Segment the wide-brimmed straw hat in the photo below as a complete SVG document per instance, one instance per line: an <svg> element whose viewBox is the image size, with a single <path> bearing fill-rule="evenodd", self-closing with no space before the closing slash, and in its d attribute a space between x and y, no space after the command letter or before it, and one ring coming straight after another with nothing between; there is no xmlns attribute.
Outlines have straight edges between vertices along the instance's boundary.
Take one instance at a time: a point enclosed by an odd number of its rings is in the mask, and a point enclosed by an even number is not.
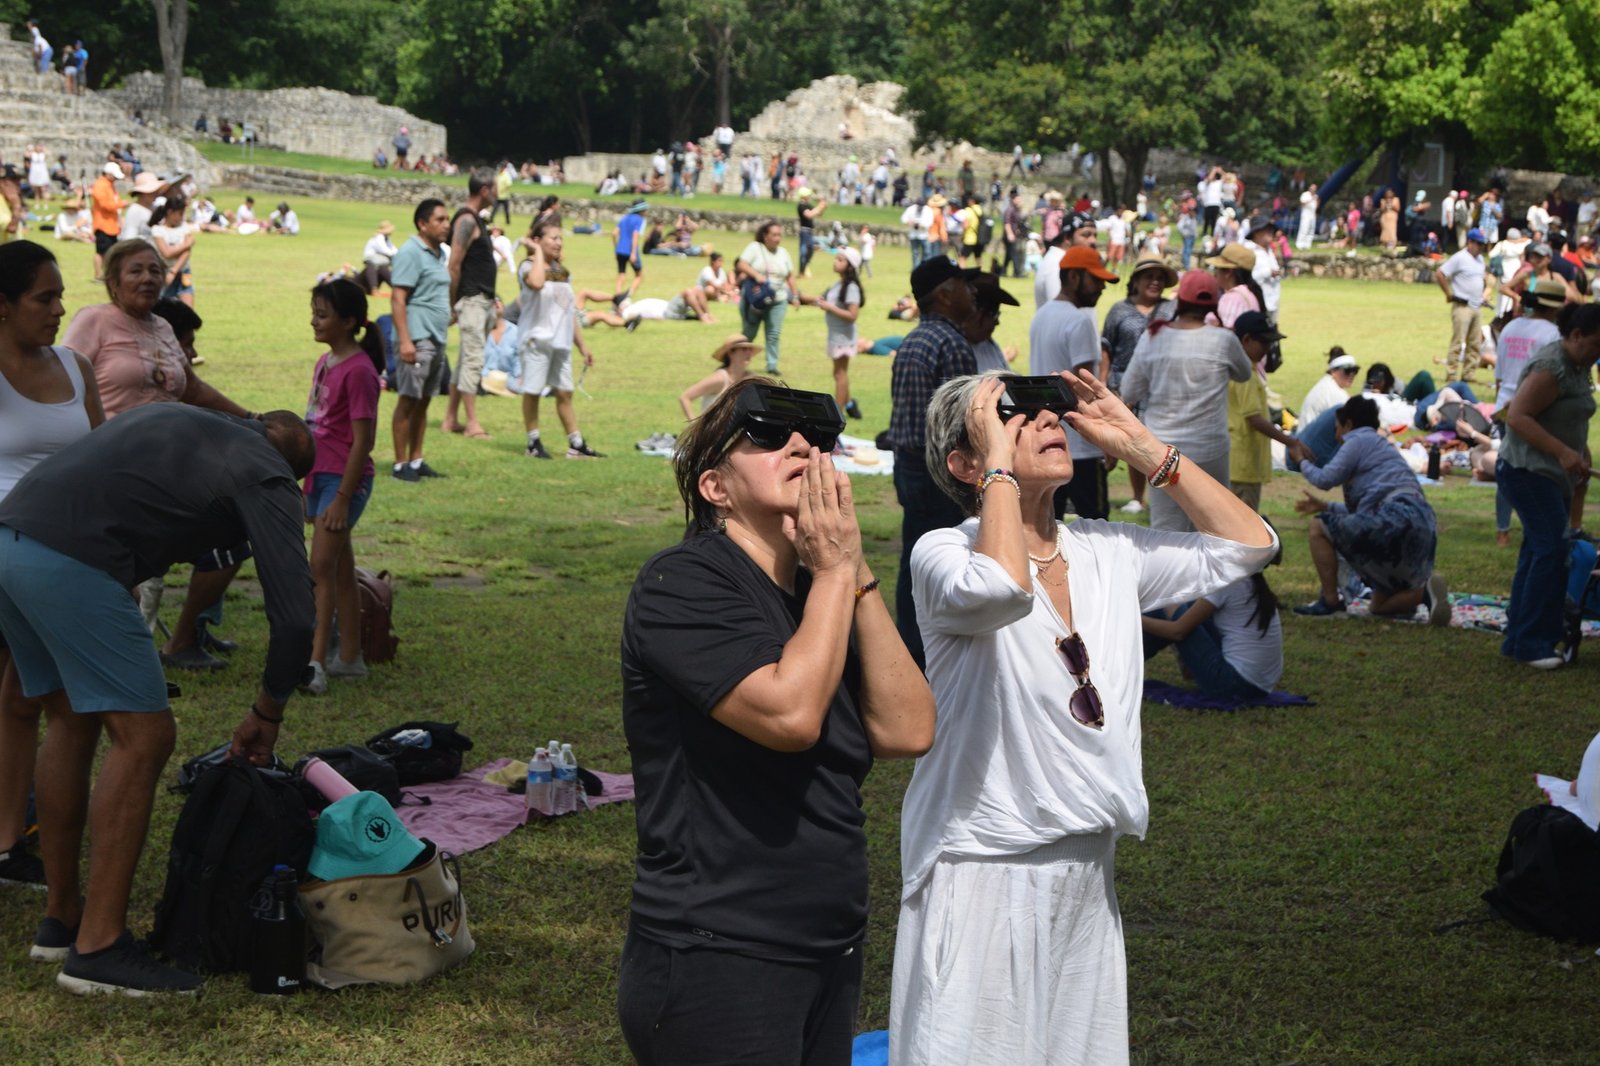
<svg viewBox="0 0 1600 1066"><path fill-rule="evenodd" d="M1143 254L1135 261L1130 279L1142 273L1158 269L1162 274L1163 288L1168 288L1177 284L1179 279L1176 270L1166 263L1162 257L1150 254Z"/></svg>
<svg viewBox="0 0 1600 1066"><path fill-rule="evenodd" d="M758 347L755 343L739 333L729 334L725 340L711 355L712 359L719 362L729 357L734 350L741 348L749 348L753 350Z"/></svg>

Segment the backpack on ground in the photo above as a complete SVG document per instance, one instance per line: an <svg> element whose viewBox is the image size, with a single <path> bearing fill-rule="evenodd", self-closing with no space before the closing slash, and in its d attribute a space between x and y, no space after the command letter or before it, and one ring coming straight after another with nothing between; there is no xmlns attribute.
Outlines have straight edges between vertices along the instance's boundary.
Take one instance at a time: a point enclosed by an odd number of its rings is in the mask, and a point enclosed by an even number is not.
<svg viewBox="0 0 1600 1066"><path fill-rule="evenodd" d="M388 571L374 572L358 566L355 571L360 607L360 626L362 654L368 664L392 661L395 657L400 637L394 631L392 619L394 596L393 583Z"/></svg>
<svg viewBox="0 0 1600 1066"><path fill-rule="evenodd" d="M399 786L406 786L452 779L460 774L462 766L462 753L472 749L474 743L457 729L457 723L445 723L430 721L409 721L386 730L367 740L366 747L392 764L398 776Z"/></svg>
<svg viewBox="0 0 1600 1066"><path fill-rule="evenodd" d="M1497 865L1497 885L1482 896L1494 912L1520 928L1549 937L1586 943L1600 940L1600 833L1590 830L1578 817L1563 809L1547 804L1529 808L1516 815Z"/></svg>
<svg viewBox="0 0 1600 1066"><path fill-rule="evenodd" d="M181 966L218 974L248 968L251 950L251 900L276 865L283 864L304 872L314 843L314 831L303 797L289 775L255 768L241 761L229 761L211 768L197 779L177 821L170 850L166 880L149 943Z"/></svg>
<svg viewBox="0 0 1600 1066"><path fill-rule="evenodd" d="M392 807L399 807L402 802L399 776L394 765L378 753L362 746L344 745L312 751L296 763L294 773L305 803L311 810L322 811L331 802L304 778L305 765L314 757L323 761L359 791L370 791L382 796Z"/></svg>

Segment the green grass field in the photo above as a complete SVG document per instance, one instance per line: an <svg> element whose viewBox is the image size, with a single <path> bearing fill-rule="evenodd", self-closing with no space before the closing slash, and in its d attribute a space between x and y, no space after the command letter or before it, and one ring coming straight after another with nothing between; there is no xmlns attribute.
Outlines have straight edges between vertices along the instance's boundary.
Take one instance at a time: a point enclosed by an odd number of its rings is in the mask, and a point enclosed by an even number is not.
<svg viewBox="0 0 1600 1066"><path fill-rule="evenodd" d="M1127 934L1134 1060L1141 1063L1579 1063L1593 1060L1594 955L1492 923L1435 935L1437 925L1479 915L1510 818L1535 800L1532 772L1572 773L1593 732L1594 662L1539 676L1502 661L1491 634L1350 619L1319 622L1287 616L1285 688L1312 696L1317 706L1215 716L1146 706L1144 752L1152 815L1148 839L1124 842L1118 888ZM603 461L525 461L516 402L489 396L482 401L489 442L430 432L427 457L449 480L404 485L381 476L355 542L360 563L396 574L400 656L363 683L335 683L327 697L292 701L279 749L287 759L324 744L355 743L407 717L456 721L477 743L468 764L529 753L551 735L571 740L587 766L625 772L617 649L623 604L640 563L680 535L682 513L665 460L640 456L632 442L679 426L676 392L711 369L709 353L736 324L736 309L723 304L716 325L647 322L639 331L591 330L597 361L577 402L581 424ZM232 1062L620 1064L629 1061L614 1019L615 968L624 933L634 845L633 809L621 805L521 831L461 863L478 953L465 967L418 989L357 989L264 1002L237 975L214 979L195 1002L80 1001L55 987L55 969L26 958L42 897L0 888L0 1063L221 1063ZM205 379L251 408L303 407L315 356L306 295L317 272L354 260L380 217L406 221L396 208L297 201L304 234L298 240L204 235L194 256ZM1433 287L1290 279L1283 291L1286 362L1273 385L1296 407L1334 344L1405 374L1428 366L1448 341L1446 311ZM178 761L225 740L255 688L264 655L265 621L250 569L229 595L224 633L243 642L228 671L180 680ZM911 766L881 763L866 783L874 909L860 1028L886 1025L898 886L898 809ZM1428 492L1441 520L1439 566L1457 590L1505 594L1516 554L1493 545L1492 492L1456 478ZM1284 534L1285 563L1268 576L1287 605L1315 594L1295 476L1269 485L1264 507ZM855 489L872 564L891 596L900 518L888 477L861 477ZM806 308L788 316L782 376L797 388L828 388L821 314ZM181 798L162 792L134 891L132 925L147 932ZM883 247L867 289L866 334L901 332L882 315L906 286L906 251ZM868 437L887 426L890 359L862 357L852 371ZM568 236L568 261L580 285L611 288L611 257L605 238ZM61 249L71 308L102 300L85 246ZM666 297L691 281L701 261L649 258L643 294ZM1025 281L1000 330L1003 343L1025 345L1030 297ZM171 621L187 574L172 574L166 616ZM1170 654L1151 663L1151 676L1179 680ZM389 459L386 397L379 434L380 473ZM732 234L707 235L735 255L746 241Z"/></svg>

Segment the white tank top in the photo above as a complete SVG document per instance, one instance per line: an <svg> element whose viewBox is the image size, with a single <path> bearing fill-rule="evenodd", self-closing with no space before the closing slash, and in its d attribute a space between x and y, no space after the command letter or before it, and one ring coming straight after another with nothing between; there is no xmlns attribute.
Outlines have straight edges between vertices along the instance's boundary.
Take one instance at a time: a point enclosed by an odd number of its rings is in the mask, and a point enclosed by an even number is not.
<svg viewBox="0 0 1600 1066"><path fill-rule="evenodd" d="M52 345L52 351L60 361L73 387L73 398L59 403L41 403L24 397L11 384L4 374L0 372L0 501L4 499L19 480L38 463L90 431L89 418L84 406L84 383L75 354L71 349Z"/></svg>

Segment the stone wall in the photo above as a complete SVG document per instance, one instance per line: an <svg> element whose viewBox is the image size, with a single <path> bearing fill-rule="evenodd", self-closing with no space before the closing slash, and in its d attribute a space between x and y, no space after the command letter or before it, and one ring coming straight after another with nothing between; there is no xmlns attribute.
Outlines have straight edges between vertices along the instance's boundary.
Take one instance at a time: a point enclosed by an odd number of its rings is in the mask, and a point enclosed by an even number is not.
<svg viewBox="0 0 1600 1066"><path fill-rule="evenodd" d="M410 159L447 153L446 128L374 99L320 88L257 90L210 88L198 79L184 78L181 111L187 126L204 113L214 133L220 117L226 116L237 128L246 121L256 128L259 144L292 151L369 161L379 145L392 157L392 139L400 127L408 127L412 141ZM163 80L159 73L141 72L127 77L124 87L100 94L118 101L128 112L139 109L148 117L162 112Z"/></svg>

